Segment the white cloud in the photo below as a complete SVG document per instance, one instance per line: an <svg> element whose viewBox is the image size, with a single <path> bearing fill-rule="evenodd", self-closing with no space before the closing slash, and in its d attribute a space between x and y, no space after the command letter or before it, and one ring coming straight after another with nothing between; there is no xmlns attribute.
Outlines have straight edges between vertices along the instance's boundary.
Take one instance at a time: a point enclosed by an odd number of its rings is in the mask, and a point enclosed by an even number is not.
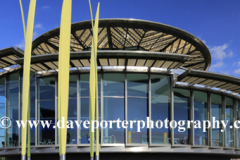
<svg viewBox="0 0 240 160"><path fill-rule="evenodd" d="M240 66L240 60L238 63L238 66Z"/></svg>
<svg viewBox="0 0 240 160"><path fill-rule="evenodd" d="M224 63L223 62L219 62L211 66L213 68L218 68L224 65Z"/></svg>
<svg viewBox="0 0 240 160"><path fill-rule="evenodd" d="M233 54L233 52L231 51L228 53L227 54L225 50L229 47L228 46L227 44L223 44L222 46L215 46L210 49L212 52L213 57L219 60L222 60L227 57L231 57Z"/></svg>
<svg viewBox="0 0 240 160"><path fill-rule="evenodd" d="M36 30L37 29L39 29L44 28L41 26L43 25L39 23L35 25Z"/></svg>
<svg viewBox="0 0 240 160"><path fill-rule="evenodd" d="M236 74L240 74L240 69L238 69L233 72Z"/></svg>
<svg viewBox="0 0 240 160"><path fill-rule="evenodd" d="M201 41L206 44L206 41L204 40Z"/></svg>
<svg viewBox="0 0 240 160"><path fill-rule="evenodd" d="M23 39L21 42L21 43L15 45L19 48L24 49L25 45L25 40ZM33 32L33 40L37 38L39 35L37 31Z"/></svg>
<svg viewBox="0 0 240 160"><path fill-rule="evenodd" d="M42 9L49 9L51 7L49 6L43 6Z"/></svg>
<svg viewBox="0 0 240 160"><path fill-rule="evenodd" d="M23 39L22 42L16 45L17 47L23 49L25 46L25 41Z"/></svg>

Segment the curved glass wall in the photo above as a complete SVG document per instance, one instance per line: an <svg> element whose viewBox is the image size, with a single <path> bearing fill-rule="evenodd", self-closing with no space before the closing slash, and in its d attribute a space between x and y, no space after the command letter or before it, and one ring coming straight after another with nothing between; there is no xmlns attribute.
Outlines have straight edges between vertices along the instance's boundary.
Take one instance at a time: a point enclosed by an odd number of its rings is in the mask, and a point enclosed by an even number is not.
<svg viewBox="0 0 240 160"><path fill-rule="evenodd" d="M198 91L194 91L194 121L200 121L202 127L203 125L203 123L201 123L205 120L208 120L208 103L207 93L205 92ZM208 129L206 129L206 132L202 132L202 128L197 128L197 126L194 130L194 145L208 145Z"/></svg>
<svg viewBox="0 0 240 160"><path fill-rule="evenodd" d="M127 129L124 125L120 126L115 122L106 122L107 127L100 129L101 138L100 139L102 144L121 144L136 145L141 144L160 145L164 144L173 145L197 145L208 146L210 141L213 146L234 147L234 133L232 128L234 117L236 115L235 119L240 120L239 107L239 99L234 107L234 98L226 97L208 92L178 88L173 88L173 104L171 107L171 94L172 88L170 75L153 74L145 73L102 73L98 75L99 101L99 110L101 120L106 121L113 120L127 121L141 120L146 123L146 119L148 116L155 127L151 129L141 128L141 132L137 132L137 124L133 122L132 129L129 123ZM31 130L31 145L57 145L58 137L58 131L53 128L57 119L57 76L50 76L40 77L34 76L30 78L31 120L43 120L45 124L45 128L40 124L35 133L34 126ZM10 128L6 129L0 129L0 147L15 147L20 145L21 139L19 134L21 131L17 126L15 120L21 119L21 102L22 80L20 72L14 72L0 78L0 114L2 118L6 114L13 122ZM73 121L80 120L82 121L89 120L89 74L86 73L70 75L69 92L69 102L68 119ZM67 130L67 144L72 145L89 144L89 129L84 127L81 122L79 130L74 122L73 127ZM225 131L221 133L222 125L215 123L216 128L208 129L203 133L201 128L191 129L187 127L186 120L199 120L202 127L202 121L208 120L208 113L211 113L210 118L215 117L215 120L226 120L229 122ZM183 120L180 124L182 128L175 128L172 133L167 123L168 128L160 127L160 121L171 120L171 114L176 122ZM240 133L236 129L237 147L240 147L239 143ZM47 121L51 123L49 128L47 128ZM235 115L233 109L236 108L236 113Z"/></svg>

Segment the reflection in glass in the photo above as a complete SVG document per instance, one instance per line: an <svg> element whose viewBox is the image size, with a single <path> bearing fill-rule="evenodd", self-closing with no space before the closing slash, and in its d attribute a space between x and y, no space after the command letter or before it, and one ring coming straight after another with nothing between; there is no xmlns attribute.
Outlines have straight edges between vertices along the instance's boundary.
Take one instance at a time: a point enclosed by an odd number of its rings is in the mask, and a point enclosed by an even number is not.
<svg viewBox="0 0 240 160"><path fill-rule="evenodd" d="M1 87L0 90L0 107L5 107L5 87Z"/></svg>
<svg viewBox="0 0 240 160"><path fill-rule="evenodd" d="M230 128L230 126L233 126L233 99L226 97L226 122L228 122L226 128L226 147L234 147L233 136L233 129Z"/></svg>
<svg viewBox="0 0 240 160"><path fill-rule="evenodd" d="M236 118L239 122L240 120L240 101L237 101L236 111L237 110L236 112L237 118ZM238 140L237 148L240 148L240 132L238 129L237 131L237 136L236 136ZM238 123L238 127L240 127L239 125Z"/></svg>
<svg viewBox="0 0 240 160"><path fill-rule="evenodd" d="M205 120L208 120L208 112L207 97L207 93L198 91L194 91L194 121L200 121L202 127L203 125L203 123L201 123ZM208 145L208 130L206 127L206 132L202 132L202 128L195 128L194 131L194 145Z"/></svg>
<svg viewBox="0 0 240 160"><path fill-rule="evenodd" d="M122 122L124 119L124 98L118 98L108 97L104 97L103 112L103 120L107 121L110 120L115 120L120 119ZM109 124L110 125L108 122L108 127L103 129L103 143L124 143L124 129L121 125L120 128L117 128L117 123L113 123L112 126L112 128L109 128Z"/></svg>
<svg viewBox="0 0 240 160"><path fill-rule="evenodd" d="M118 119L122 121L124 120L124 93L125 75L123 74L117 74L107 73L103 75L103 96L104 94L103 102L103 120L108 121L114 121ZM124 128L120 127L121 128L117 128L117 123L113 123L111 128L109 128L110 123L107 123L108 127L103 129L103 143L124 143Z"/></svg>
<svg viewBox="0 0 240 160"><path fill-rule="evenodd" d="M5 129L0 129L0 148L6 147L5 146Z"/></svg>
<svg viewBox="0 0 240 160"><path fill-rule="evenodd" d="M103 92L104 90L103 95L106 96L124 96L124 85L125 75L120 73L116 74L117 73L112 74L114 73L105 73L103 76Z"/></svg>
<svg viewBox="0 0 240 160"><path fill-rule="evenodd" d="M83 121L89 120L89 98L80 98L80 120ZM89 129L88 129L82 126L84 125L82 123L80 130L79 135L80 133L79 138L79 143L83 144L87 144L90 143Z"/></svg>
<svg viewBox="0 0 240 160"><path fill-rule="evenodd" d="M211 95L211 114L212 112L211 118L215 117L215 120L221 121L222 119L222 107L221 103L222 101L222 97L220 95L212 94ZM221 126L218 127L220 128L215 127L217 128L212 128L212 146L222 146L222 137ZM217 125L217 123L214 124Z"/></svg>
<svg viewBox="0 0 240 160"><path fill-rule="evenodd" d="M12 83L18 83L19 79L19 72L14 72L16 73L12 73L8 75L7 76L7 84Z"/></svg>
<svg viewBox="0 0 240 160"><path fill-rule="evenodd" d="M19 89L19 83L10 83L12 84L7 84L7 105L17 105L18 103L18 101L19 97L18 99Z"/></svg>
<svg viewBox="0 0 240 160"><path fill-rule="evenodd" d="M7 106L7 118L8 116L11 120L12 124L11 126L16 127L17 125L16 120L20 120L18 118L18 114L19 108L18 110L18 105L13 105L15 106Z"/></svg>
<svg viewBox="0 0 240 160"><path fill-rule="evenodd" d="M179 89L175 88L174 91L174 120L178 122L178 121L182 120L185 121L185 125L181 126L185 128L185 132L184 130L179 130L178 128L174 129L174 144L181 144L185 145L190 144L190 129L187 128L187 124L186 121L189 120L190 120L190 91L185 89Z"/></svg>
<svg viewBox="0 0 240 160"><path fill-rule="evenodd" d="M127 74L127 114L128 112L127 119L128 121L133 120L141 120L145 121L147 116L148 110L148 75L146 74ZM137 125L135 122L132 129L128 127L127 136L127 143L148 143L148 131L146 127L142 129L141 128L141 132L137 132Z"/></svg>
<svg viewBox="0 0 240 160"><path fill-rule="evenodd" d="M55 130L53 127L55 124L55 100L50 100L48 101L39 101L38 104L38 116L39 120L46 121L48 121L50 124L51 122L50 127L46 127L44 129L42 125L39 126L38 131L38 144L41 145L54 145L55 143Z"/></svg>
<svg viewBox="0 0 240 160"><path fill-rule="evenodd" d="M163 121L162 122L166 119L170 120L170 78L169 76L159 75L151 75L151 120L153 120L155 122L159 120ZM163 127L160 129L159 129L155 127L152 129L151 130L152 134L151 143L156 144L170 144L170 128L167 128Z"/></svg>
<svg viewBox="0 0 240 160"><path fill-rule="evenodd" d="M4 76L0 78L0 87L5 87L5 77Z"/></svg>
<svg viewBox="0 0 240 160"><path fill-rule="evenodd" d="M45 78L39 78L38 81L38 100L46 100L55 99L55 77L47 77Z"/></svg>
<svg viewBox="0 0 240 160"><path fill-rule="evenodd" d="M80 104L79 108L80 114L79 112L80 118L80 119L82 122L86 120L89 120L89 74L81 74L80 77L79 86L80 94L79 92L80 98ZM79 135L79 143L82 144L89 144L90 142L89 129L84 127L83 128L83 123L81 123ZM100 109L101 103L100 99L101 87L100 81L101 83L101 76L102 75L98 74L98 94L99 98L98 102L99 106L99 119L100 121L101 114ZM98 136L100 137L100 135ZM100 140L100 138L98 139ZM100 128L99 129L100 131Z"/></svg>
<svg viewBox="0 0 240 160"><path fill-rule="evenodd" d="M69 82L69 98L76 98L77 96L77 75L70 75L69 79L70 77Z"/></svg>
<svg viewBox="0 0 240 160"><path fill-rule="evenodd" d="M7 132L6 139L7 143L6 144L7 147L14 147L18 146L18 127L15 127L11 128L7 128Z"/></svg>

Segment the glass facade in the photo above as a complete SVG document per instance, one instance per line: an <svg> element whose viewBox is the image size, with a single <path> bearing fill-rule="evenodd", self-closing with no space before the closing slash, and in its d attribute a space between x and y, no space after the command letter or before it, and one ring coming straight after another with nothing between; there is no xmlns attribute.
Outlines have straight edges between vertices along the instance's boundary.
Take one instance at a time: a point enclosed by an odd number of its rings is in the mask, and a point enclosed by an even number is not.
<svg viewBox="0 0 240 160"><path fill-rule="evenodd" d="M176 145L197 145L208 146L210 140L213 146L234 147L234 130L229 126L233 126L234 114L234 109L236 106L236 120L240 120L239 107L240 103L238 99L235 107L234 104L235 99L212 93L181 88L175 88L172 90L170 75L153 74L143 73L98 73L99 103L99 116L103 122L108 120L133 121L141 120L146 123L148 116L154 124L154 128L148 130L145 126L139 133L135 122L132 127L124 128L124 126L118 126L116 122L110 123L111 122L102 123L108 127L100 129L100 140L102 144L121 144L136 145L141 144L160 145L171 145L172 141ZM49 129L40 125L37 129L31 128L31 145L58 145L58 130L53 128L57 119L57 76L48 76L42 77L32 76L30 81L31 120L41 120L51 122ZM0 78L0 118L6 115L13 123L7 130L0 128L0 147L18 147L21 143L21 131L17 126L16 120L21 119L22 100L22 81L21 72L14 72ZM68 119L73 121L80 120L82 121L89 120L89 74L86 73L70 75L69 92L69 102ZM222 120L226 119L228 122L225 132L221 132L222 125L215 122L215 126L219 125L220 128L207 129L207 132L202 132L202 128L193 128L193 136L191 131L184 122L180 124L185 130L180 130L176 127L172 133L170 128L161 127L157 128L157 122L167 120L171 120L171 114L176 122L190 120L200 121L202 127L202 121L208 120L208 112L214 125L212 117L216 120ZM75 123L73 123L73 128L67 130L67 145L74 145L89 144L89 129L83 127L83 123L81 123L79 129ZM240 138L239 130L236 130L236 138ZM236 147L240 147L239 140ZM173 98L170 91L173 91Z"/></svg>

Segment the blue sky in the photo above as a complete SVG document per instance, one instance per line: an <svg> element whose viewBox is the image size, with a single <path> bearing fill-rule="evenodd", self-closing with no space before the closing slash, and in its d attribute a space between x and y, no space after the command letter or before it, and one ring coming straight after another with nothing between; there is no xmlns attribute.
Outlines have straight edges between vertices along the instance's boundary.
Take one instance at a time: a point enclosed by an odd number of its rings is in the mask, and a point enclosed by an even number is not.
<svg viewBox="0 0 240 160"><path fill-rule="evenodd" d="M96 10L97 2L101 2L100 11L100 18L131 18L148 20L163 23L177 27L191 33L204 41L209 48L212 54L212 64L210 70L216 72L240 77L240 9L240 0L233 0L229 1L225 0L167 0L169 1L158 0L91 0L94 12ZM0 30L0 49L13 46L24 47L23 33L21 15L19 4L19 0L6 0L1 2L0 9L0 17L1 21ZM34 39L45 32L60 26L60 20L62 0L37 0L34 34ZM88 0L73 0L72 18L72 22L76 22L90 19ZM29 0L22 0L25 14L25 19L27 19Z"/></svg>

